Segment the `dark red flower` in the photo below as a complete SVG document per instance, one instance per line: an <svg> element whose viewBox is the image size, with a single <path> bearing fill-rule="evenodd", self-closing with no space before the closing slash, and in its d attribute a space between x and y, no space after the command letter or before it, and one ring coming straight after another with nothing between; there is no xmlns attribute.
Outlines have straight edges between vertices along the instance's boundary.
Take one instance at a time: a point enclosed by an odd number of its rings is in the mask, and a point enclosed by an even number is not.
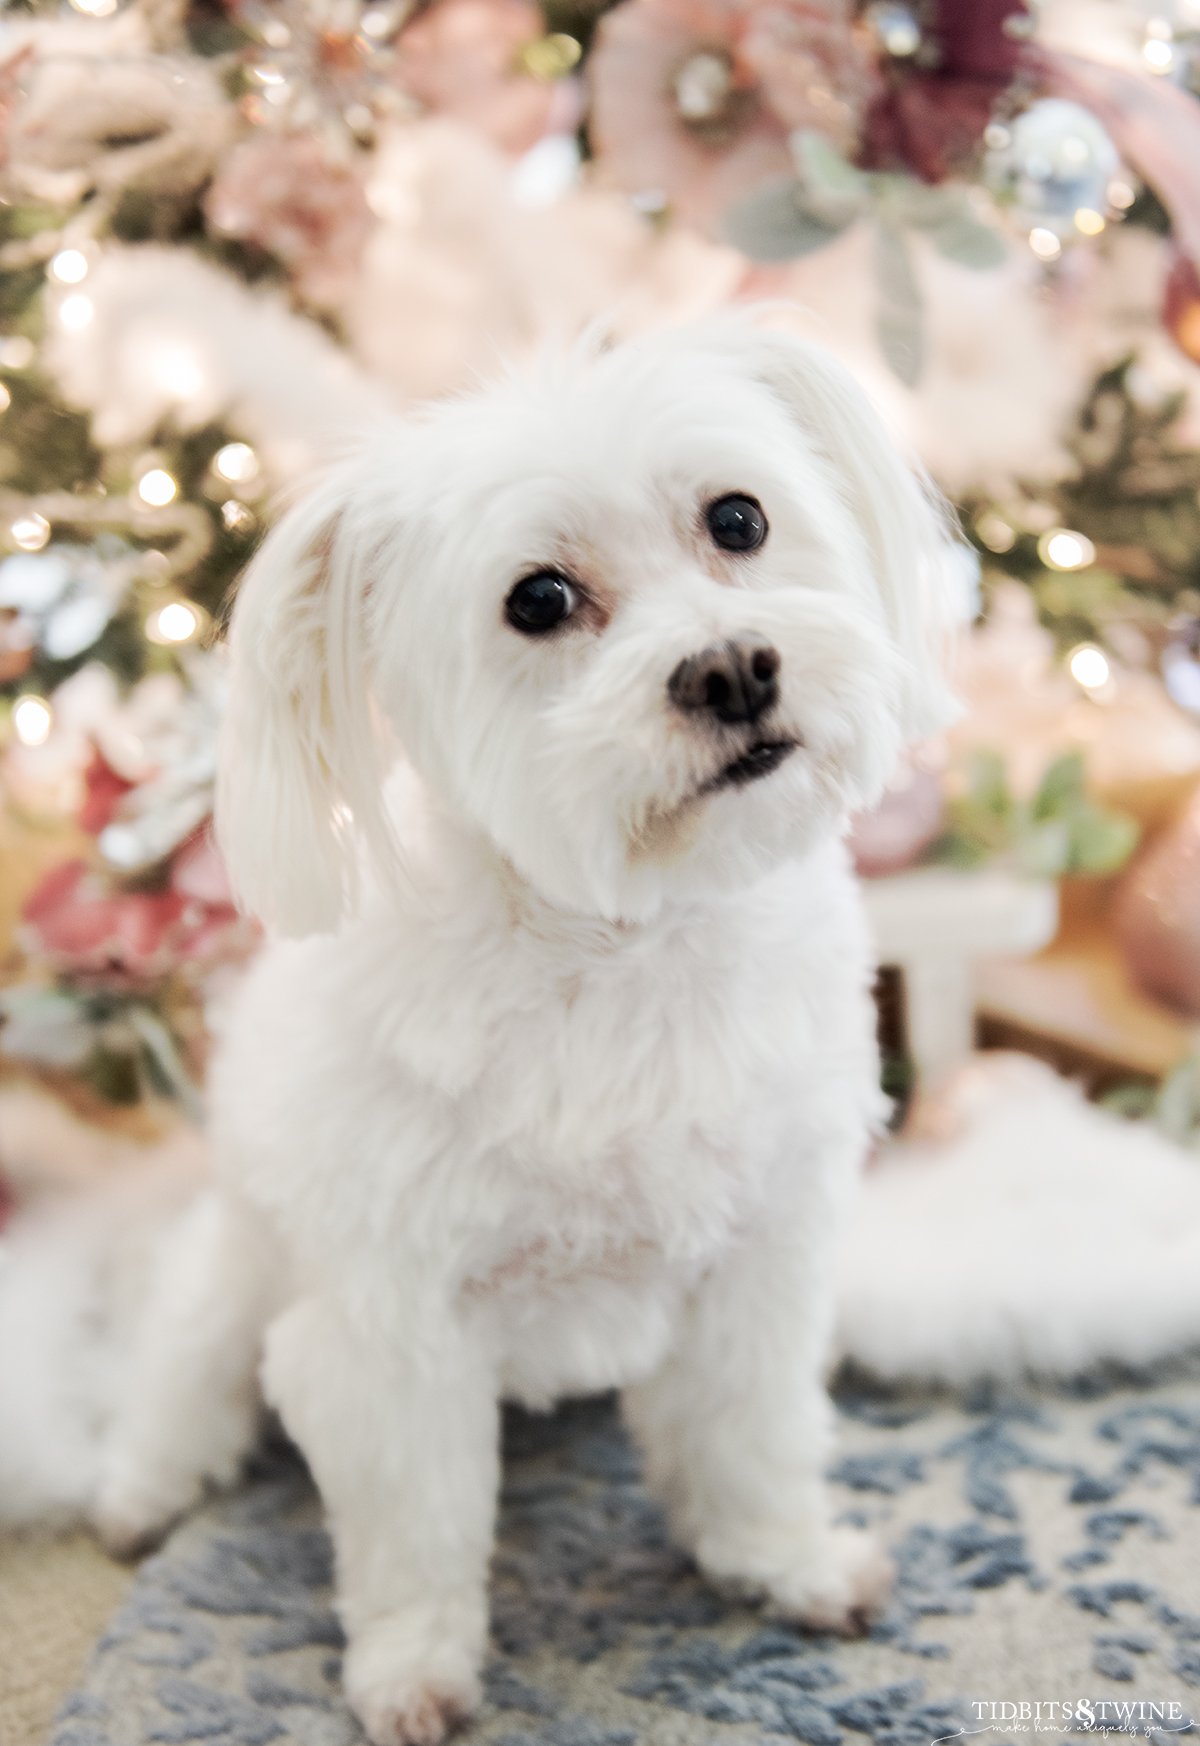
<svg viewBox="0 0 1200 1746"><path fill-rule="evenodd" d="M894 62L884 89L866 117L863 161L868 168L909 170L928 182L937 183L967 165L979 150L984 131L1002 95L1019 72L1024 45L1019 22L1027 17L1026 0L937 0L932 28L937 64L929 68Z"/></svg>

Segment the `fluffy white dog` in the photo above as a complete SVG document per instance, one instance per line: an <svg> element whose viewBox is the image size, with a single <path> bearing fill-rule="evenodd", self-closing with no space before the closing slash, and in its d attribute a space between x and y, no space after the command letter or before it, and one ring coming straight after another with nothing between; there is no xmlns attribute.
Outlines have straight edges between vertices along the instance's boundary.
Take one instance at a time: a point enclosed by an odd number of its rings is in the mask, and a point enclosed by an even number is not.
<svg viewBox="0 0 1200 1746"><path fill-rule="evenodd" d="M843 372L805 344L741 319L599 351L582 349L391 428L285 518L247 574L233 617L233 694L223 758L218 827L243 901L293 939L269 945L240 996L214 1071L212 1125L218 1189L194 1204L156 1265L154 1294L105 1463L98 1514L111 1539L135 1542L189 1505L204 1479L228 1477L253 1437L257 1378L312 1466L335 1540L348 1698L378 1746L431 1746L478 1700L498 1464L498 1403L618 1387L651 1483L702 1569L814 1627L853 1629L886 1592L888 1560L864 1534L833 1523L823 1479L832 1423L822 1376L833 1317L834 1238L880 1114L869 946L841 836L847 815L878 797L903 743L942 717L943 533L940 515Z"/></svg>

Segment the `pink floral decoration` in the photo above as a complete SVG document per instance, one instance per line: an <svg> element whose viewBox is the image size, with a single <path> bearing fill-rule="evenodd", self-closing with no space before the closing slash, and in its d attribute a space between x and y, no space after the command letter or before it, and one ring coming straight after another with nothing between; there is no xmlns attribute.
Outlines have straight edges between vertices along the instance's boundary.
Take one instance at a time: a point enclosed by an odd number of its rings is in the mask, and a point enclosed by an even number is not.
<svg viewBox="0 0 1200 1746"><path fill-rule="evenodd" d="M29 947L58 973L111 990L127 991L152 985L184 966L200 973L246 950L255 934L228 901L208 901L187 890L187 853L182 852L164 889L122 888L80 858L55 867L37 886L24 911L24 929Z"/></svg>
<svg viewBox="0 0 1200 1746"><path fill-rule="evenodd" d="M359 175L351 164L332 160L317 139L299 135L262 132L246 139L224 157L206 198L206 213L215 230L273 253L287 268L302 299L322 307L337 307L352 286L373 221Z"/></svg>
<svg viewBox="0 0 1200 1746"><path fill-rule="evenodd" d="M845 3L807 4L800 0L628 0L602 19L591 58L593 146L612 176L632 193L663 197L680 216L713 231L728 208L768 180L792 170L788 134L805 128L816 131L853 156L862 121L879 88L872 52Z"/></svg>
<svg viewBox="0 0 1200 1746"><path fill-rule="evenodd" d="M125 796L133 790L134 784L118 774L97 749L83 774L83 796L77 815L77 821L81 828L91 836L97 836L112 820Z"/></svg>
<svg viewBox="0 0 1200 1746"><path fill-rule="evenodd" d="M546 33L541 11L531 0L436 0L407 26L397 42L393 63L395 76L405 91L430 111L469 123L507 151L519 154L534 145L546 132L569 130L576 122L574 86L568 81L538 79L522 66L522 52Z"/></svg>

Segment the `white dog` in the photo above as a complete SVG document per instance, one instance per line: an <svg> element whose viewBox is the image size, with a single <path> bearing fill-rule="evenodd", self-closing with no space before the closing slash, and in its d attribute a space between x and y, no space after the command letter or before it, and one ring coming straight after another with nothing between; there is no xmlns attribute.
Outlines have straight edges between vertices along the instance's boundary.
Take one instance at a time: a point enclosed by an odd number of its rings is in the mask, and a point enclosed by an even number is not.
<svg viewBox="0 0 1200 1746"><path fill-rule="evenodd" d="M213 1074L213 1146L220 1187L195 1205L165 1252L106 1466L98 1513L111 1539L139 1540L234 1470L254 1433L255 1372L313 1468L335 1541L348 1698L378 1746L431 1746L478 1700L498 1467L498 1403L618 1387L651 1484L701 1568L817 1628L853 1629L886 1592L888 1561L865 1535L833 1523L823 1478L832 1422L822 1376L832 1324L835 1233L881 1109L868 942L841 835L847 815L878 797L902 744L943 717L944 530L938 511L841 370L804 344L742 318L561 358L390 429L285 518L247 574L233 617L233 687L219 802L220 835L243 901L294 939L267 948L240 997ZM406 773L384 781L402 746Z"/></svg>

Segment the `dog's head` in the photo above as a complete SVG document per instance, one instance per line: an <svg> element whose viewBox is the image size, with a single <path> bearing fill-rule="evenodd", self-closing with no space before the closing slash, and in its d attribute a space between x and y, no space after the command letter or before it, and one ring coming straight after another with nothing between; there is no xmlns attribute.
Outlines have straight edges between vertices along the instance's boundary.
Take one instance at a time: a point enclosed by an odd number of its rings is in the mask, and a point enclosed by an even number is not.
<svg viewBox="0 0 1200 1746"><path fill-rule="evenodd" d="M879 796L902 744L945 719L949 700L941 667L949 590L946 537L938 506L889 444L865 399L840 367L804 343L738 318L577 355L438 407L386 433L283 519L247 573L233 617L233 692L222 759L218 827L242 901L289 932L331 926L352 896L364 853L386 872L395 855L381 801L388 743L400 745L441 804L480 830L543 895L570 909L624 919L651 915L667 896L731 887L805 847Z"/></svg>

